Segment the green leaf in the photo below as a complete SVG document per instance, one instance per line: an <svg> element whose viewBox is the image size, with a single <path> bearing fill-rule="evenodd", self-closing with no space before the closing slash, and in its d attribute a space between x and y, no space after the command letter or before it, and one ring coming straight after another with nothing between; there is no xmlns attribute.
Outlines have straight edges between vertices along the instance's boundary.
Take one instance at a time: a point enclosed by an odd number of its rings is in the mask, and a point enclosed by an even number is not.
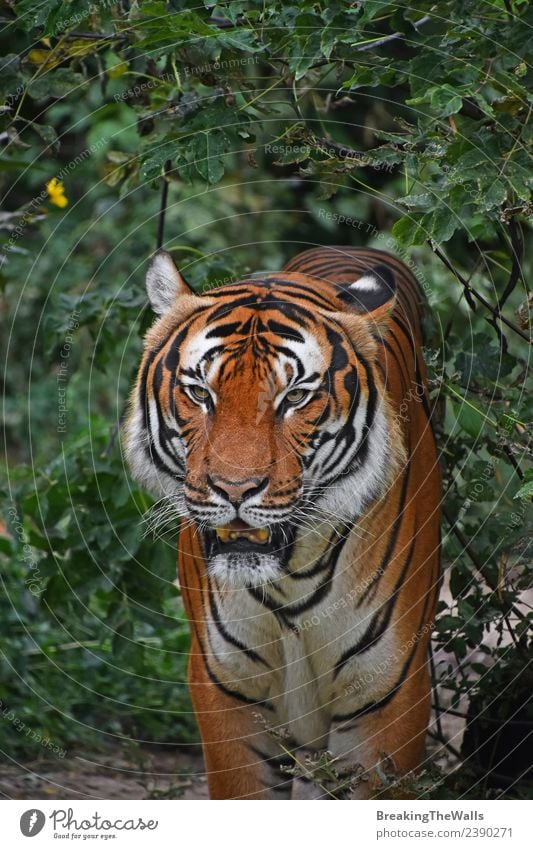
<svg viewBox="0 0 533 849"><path fill-rule="evenodd" d="M5 105L13 111L13 108L24 91L26 74L21 71L21 62L20 57L16 54L8 54L0 58L0 94Z"/></svg>
<svg viewBox="0 0 533 849"><path fill-rule="evenodd" d="M486 191L480 192L479 201L479 206L482 211L488 211L496 207L500 207L507 199L508 189L503 179L496 179Z"/></svg>
<svg viewBox="0 0 533 849"><path fill-rule="evenodd" d="M363 24L374 20L379 15L392 8L391 3L386 0L366 0L361 6L362 13L360 19L360 23Z"/></svg>
<svg viewBox="0 0 533 849"><path fill-rule="evenodd" d="M261 50L261 46L257 44L257 39L253 30L240 27L232 31L231 29L219 31L211 40L212 43L220 46L222 50L242 51L248 53L255 53ZM221 70L224 71L224 63L222 63ZM214 70L218 70L215 66Z"/></svg>
<svg viewBox="0 0 533 849"><path fill-rule="evenodd" d="M49 7L55 7L48 16L46 22L44 29L44 34L58 36L65 32L76 28L83 29L83 22L95 13L95 5L94 0L72 0L67 4L63 2L56 3L56 0L50 2L41 4Z"/></svg>
<svg viewBox="0 0 533 849"><path fill-rule="evenodd" d="M433 209L436 201L435 196L427 192L415 193L397 198L398 203L408 207L410 209L415 209L418 211L425 211Z"/></svg>
<svg viewBox="0 0 533 849"><path fill-rule="evenodd" d="M422 107L426 104L437 113L439 119L445 118L460 111L462 107L462 98L452 86L445 84L446 85L431 87L424 91L423 95L405 100L407 104L418 107Z"/></svg>
<svg viewBox="0 0 533 849"><path fill-rule="evenodd" d="M487 344L487 339L482 333L476 333L471 340L471 351L460 351L455 360L455 367L462 375L462 383L467 386L472 382L477 384L481 382L490 384L508 375L514 367L514 360L510 355L503 353L499 347L493 343Z"/></svg>
<svg viewBox="0 0 533 849"><path fill-rule="evenodd" d="M228 147L225 135L219 130L214 130L210 132L200 132L194 138L192 145L192 150L195 162L195 167L198 172L210 185L219 182L224 173L224 160L222 155Z"/></svg>
<svg viewBox="0 0 533 849"><path fill-rule="evenodd" d="M423 222L429 231L430 238L438 244L442 244L446 242L450 239L457 229L461 227L462 223L454 211L442 204L435 209L432 214L424 216Z"/></svg>
<svg viewBox="0 0 533 849"><path fill-rule="evenodd" d="M60 147L58 137L56 131L52 126L33 123L32 126L33 130L37 132L40 137L47 143L47 147L51 148L54 153L58 153Z"/></svg>
<svg viewBox="0 0 533 849"><path fill-rule="evenodd" d="M296 81L301 79L309 69L321 56L321 34L319 30L315 30L309 35L304 38L296 38L291 41L289 47L289 68L294 73Z"/></svg>
<svg viewBox="0 0 533 849"><path fill-rule="evenodd" d="M438 112L440 118L445 118L460 111L462 107L462 98L457 94L456 90L449 85L446 84L430 91L430 106Z"/></svg>
<svg viewBox="0 0 533 849"><path fill-rule="evenodd" d="M28 93L36 100L46 100L52 98L62 98L69 95L79 96L84 80L83 76L79 73L74 72L67 68L57 68L44 74L28 84Z"/></svg>
<svg viewBox="0 0 533 849"><path fill-rule="evenodd" d="M220 54L220 44L217 49L209 49L208 41L210 37L216 38L219 34L217 29L211 26L203 20L196 11L186 10L173 14L169 14L165 3L142 3L141 10L144 16L137 24L137 32L141 36L134 47L142 53L147 53L153 58L157 58L166 52L176 49L180 43L188 47L205 45L207 55L211 58L218 58Z"/></svg>
<svg viewBox="0 0 533 849"><path fill-rule="evenodd" d="M17 19L17 23L27 31L27 32L34 28L43 27L50 15L57 10L63 5L63 0L47 0L47 2L36 3L31 0L19 0L16 4Z"/></svg>
<svg viewBox="0 0 533 849"><path fill-rule="evenodd" d="M450 578L450 590L454 598L456 598L470 589L472 578L471 570L467 567L465 563L459 562L452 567Z"/></svg>
<svg viewBox="0 0 533 849"><path fill-rule="evenodd" d="M533 182L530 171L523 167L518 163L513 161L509 161L504 173L519 198L528 202L531 202L531 193Z"/></svg>
<svg viewBox="0 0 533 849"><path fill-rule="evenodd" d="M151 181L161 177L164 171L164 166L167 161L175 161L177 155L180 149L177 139L160 144L146 153L141 165L140 172L141 179Z"/></svg>
<svg viewBox="0 0 533 849"><path fill-rule="evenodd" d="M533 469L527 469L524 475L524 481L514 496L514 499L519 499L523 501L530 502L533 498Z"/></svg>
<svg viewBox="0 0 533 849"><path fill-rule="evenodd" d="M275 143L271 145L265 145L267 153L272 153L276 157L273 164L280 165L284 165L302 162L308 159L311 154L311 149L309 145L296 143L284 145L279 143Z"/></svg>
<svg viewBox="0 0 533 849"><path fill-rule="evenodd" d="M460 404L456 402L452 402L453 407L456 419L461 428L469 435L476 440L481 434L485 425L485 418L483 414L475 408L466 402Z"/></svg>
<svg viewBox="0 0 533 849"><path fill-rule="evenodd" d="M395 223L392 229L393 236L397 239L400 244L408 247L417 244L422 244L426 241L428 234L420 223L420 219L410 216L405 216Z"/></svg>

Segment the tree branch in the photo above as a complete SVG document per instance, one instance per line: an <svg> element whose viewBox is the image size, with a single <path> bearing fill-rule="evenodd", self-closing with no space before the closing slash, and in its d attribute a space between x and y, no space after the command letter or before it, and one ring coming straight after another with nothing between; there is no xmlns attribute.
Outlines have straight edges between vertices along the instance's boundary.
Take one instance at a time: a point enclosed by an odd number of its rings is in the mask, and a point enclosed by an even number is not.
<svg viewBox="0 0 533 849"><path fill-rule="evenodd" d="M454 267L444 254L437 248L432 246L433 251L443 263L454 275L459 281L465 290L465 294L468 293L476 298L491 314L495 319L500 321L527 342L531 344L531 337L529 336L502 314L499 308L495 308L475 289L467 281Z"/></svg>
<svg viewBox="0 0 533 849"><path fill-rule="evenodd" d="M509 231L512 253L512 265L509 279L503 293L498 300L498 309L501 310L506 301L513 291L521 275L521 261L523 253L523 244L518 226L514 219L509 222Z"/></svg>

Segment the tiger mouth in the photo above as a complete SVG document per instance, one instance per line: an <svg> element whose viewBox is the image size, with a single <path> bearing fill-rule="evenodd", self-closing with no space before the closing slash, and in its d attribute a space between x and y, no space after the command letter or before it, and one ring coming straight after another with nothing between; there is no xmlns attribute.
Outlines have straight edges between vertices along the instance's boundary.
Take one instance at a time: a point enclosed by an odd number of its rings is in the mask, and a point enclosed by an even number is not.
<svg viewBox="0 0 533 849"><path fill-rule="evenodd" d="M288 562L294 541L294 528L286 523L277 523L261 528L251 526L241 520L234 520L226 525L203 529L202 536L207 561L211 561L219 555L223 555L231 558L236 557L242 564L242 558L250 557L250 563L254 557L275 557L283 563Z"/></svg>
<svg viewBox="0 0 533 849"><path fill-rule="evenodd" d="M215 528L215 533L218 541L223 544L235 542L243 540L260 545L266 545L270 542L271 536L271 530L268 528L257 528L250 526L243 522L233 521L228 525Z"/></svg>

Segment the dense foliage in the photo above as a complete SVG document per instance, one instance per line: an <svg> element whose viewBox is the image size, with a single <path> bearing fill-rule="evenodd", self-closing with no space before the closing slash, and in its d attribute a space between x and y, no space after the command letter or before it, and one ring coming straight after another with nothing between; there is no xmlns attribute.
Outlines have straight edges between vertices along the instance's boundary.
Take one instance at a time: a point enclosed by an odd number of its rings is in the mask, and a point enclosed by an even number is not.
<svg viewBox="0 0 533 849"><path fill-rule="evenodd" d="M434 311L427 323L427 354L445 481L443 540L446 587L434 633L436 700L472 719L463 752L463 765L432 794L529 794L524 766L504 761L489 744L495 733L507 752L511 749L502 720L511 718L517 752L531 723L531 611L524 591L531 585L530 504L533 486L529 447L532 398L525 394L531 309L525 281L531 277L532 7L522 0L421 0L417 3L258 0L218 3L22 0L5 4L2 21L0 182L2 187L1 344L5 360L3 412L7 466L2 539L0 746L10 757L36 757L39 751L103 744L112 739L188 742L196 736L184 683L188 639L175 580L175 533L156 540L143 534L142 517L151 502L126 476L118 436L143 332L151 321L142 284L146 259L161 240L197 289L219 285L254 269L277 269L301 248L315 244L367 244L396 252L414 268ZM447 741L460 763L459 740ZM164 222L158 210L168 192Z"/></svg>

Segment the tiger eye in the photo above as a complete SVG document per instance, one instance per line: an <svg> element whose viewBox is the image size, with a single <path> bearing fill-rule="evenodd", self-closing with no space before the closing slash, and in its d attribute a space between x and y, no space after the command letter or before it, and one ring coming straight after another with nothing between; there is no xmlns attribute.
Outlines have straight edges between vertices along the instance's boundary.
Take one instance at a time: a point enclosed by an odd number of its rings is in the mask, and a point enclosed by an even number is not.
<svg viewBox="0 0 533 849"><path fill-rule="evenodd" d="M209 393L206 388L199 385L189 386L189 390L194 399L200 402L205 402L209 397Z"/></svg>
<svg viewBox="0 0 533 849"><path fill-rule="evenodd" d="M294 404L299 403L307 394L306 390L300 389L294 389L287 393L285 397L287 401Z"/></svg>

